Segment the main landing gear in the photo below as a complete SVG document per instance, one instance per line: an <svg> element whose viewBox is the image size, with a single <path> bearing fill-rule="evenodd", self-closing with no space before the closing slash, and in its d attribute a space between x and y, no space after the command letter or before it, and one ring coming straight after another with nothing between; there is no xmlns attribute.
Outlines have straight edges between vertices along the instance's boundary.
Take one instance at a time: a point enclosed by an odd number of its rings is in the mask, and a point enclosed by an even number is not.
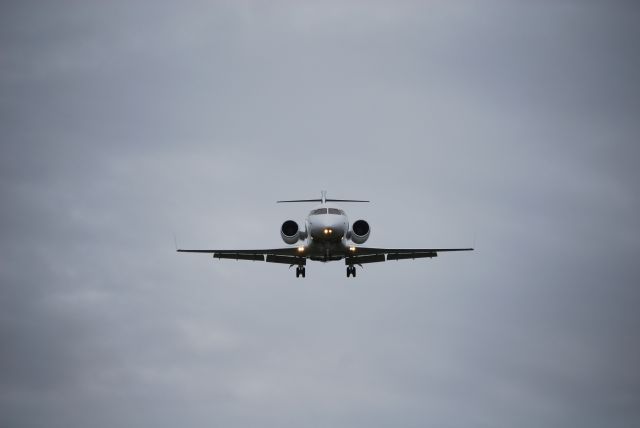
<svg viewBox="0 0 640 428"><path fill-rule="evenodd" d="M352 265L348 266L347 267L346 273L347 277L354 276L352 277L356 277L356 267Z"/></svg>
<svg viewBox="0 0 640 428"><path fill-rule="evenodd" d="M304 278L305 276L305 267L303 266L299 266L297 267L296 268L296 276L297 278L301 276Z"/></svg>

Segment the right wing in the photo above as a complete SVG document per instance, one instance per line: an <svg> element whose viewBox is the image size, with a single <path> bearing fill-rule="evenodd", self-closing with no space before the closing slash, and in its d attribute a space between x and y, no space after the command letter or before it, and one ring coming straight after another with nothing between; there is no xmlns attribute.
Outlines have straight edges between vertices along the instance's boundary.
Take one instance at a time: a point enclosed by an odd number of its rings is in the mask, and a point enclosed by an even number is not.
<svg viewBox="0 0 640 428"><path fill-rule="evenodd" d="M290 248L269 249L247 250L211 250L207 249L201 250L177 249L177 252L200 253L205 253L212 254L213 258L222 259L247 260L258 261L264 261L274 263L280 263L294 265L306 265L306 255L302 254L297 247L288 247Z"/></svg>
<svg viewBox="0 0 640 428"><path fill-rule="evenodd" d="M473 251L473 248L438 248L416 249L402 249L382 248L360 247L355 247L355 251L347 256L344 262L357 264L381 262L393 260L424 258L430 258L437 257L438 252Z"/></svg>

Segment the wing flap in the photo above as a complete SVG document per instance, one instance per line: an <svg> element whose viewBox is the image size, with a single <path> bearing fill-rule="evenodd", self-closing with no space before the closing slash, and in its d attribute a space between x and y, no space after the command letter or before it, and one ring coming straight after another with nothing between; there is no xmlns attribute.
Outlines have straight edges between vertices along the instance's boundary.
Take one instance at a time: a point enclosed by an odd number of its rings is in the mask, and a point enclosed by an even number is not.
<svg viewBox="0 0 640 428"><path fill-rule="evenodd" d="M366 255L354 257L349 257L345 258L345 265L360 264L372 263L381 262L385 261L385 254L374 254L372 255Z"/></svg>
<svg viewBox="0 0 640 428"><path fill-rule="evenodd" d="M294 256L284 256L280 255L268 254L266 257L266 262L287 264L294 265L306 265L306 258L302 257Z"/></svg>
<svg viewBox="0 0 640 428"><path fill-rule="evenodd" d="M264 261L264 255L260 254L255 254L233 253L214 253L212 258L221 259L247 260L258 261Z"/></svg>
<svg viewBox="0 0 640 428"><path fill-rule="evenodd" d="M288 255L293 256L298 254L298 247L288 247L290 248L266 249L260 249L238 250L226 250L204 249L176 249L177 252L200 253L204 253L215 254L217 258L219 255L265 255L269 254L284 255Z"/></svg>
<svg viewBox="0 0 640 428"><path fill-rule="evenodd" d="M178 249L177 252L196 253L201 253L212 254L214 259L248 260L253 261L264 261L274 263L293 264L302 265L306 264L306 257L301 256L297 247L291 247L289 248L268 249L248 250L220 250L198 249L190 250L182 249Z"/></svg>
<svg viewBox="0 0 640 428"><path fill-rule="evenodd" d="M380 254L402 254L425 253L451 252L458 251L472 251L474 248L424 248L420 249L416 248L412 249L383 248L359 247L355 247L355 253L359 255Z"/></svg>
<svg viewBox="0 0 640 428"><path fill-rule="evenodd" d="M433 252L423 252L401 253L387 253L387 260L400 260L405 259L426 258L430 258L437 257L437 252L431 251Z"/></svg>
<svg viewBox="0 0 640 428"><path fill-rule="evenodd" d="M359 264L381 262L395 260L401 260L423 258L430 258L437 257L439 252L468 251L472 251L474 248L440 248L418 249L373 248L367 247L355 247L355 250L348 256L344 259L346 264Z"/></svg>

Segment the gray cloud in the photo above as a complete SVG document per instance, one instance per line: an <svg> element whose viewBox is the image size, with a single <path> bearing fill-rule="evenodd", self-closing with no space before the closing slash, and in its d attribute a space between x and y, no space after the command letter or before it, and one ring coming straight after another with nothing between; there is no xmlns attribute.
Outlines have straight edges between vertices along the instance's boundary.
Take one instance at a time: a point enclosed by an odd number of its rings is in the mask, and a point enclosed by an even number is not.
<svg viewBox="0 0 640 428"><path fill-rule="evenodd" d="M0 8L0 180L2 239L0 243L0 425L13 427L277 425L458 426L637 426L640 416L638 251L638 98L637 7L630 2L428 2L170 2L109 2L4 3ZM374 203L346 207L352 219L366 217L373 226L372 246L467 245L477 233L477 253L369 266L348 282L340 264L311 264L303 283L280 265L224 262L173 253L172 232L183 246L243 248L279 246L278 227L285 218L303 219L306 207L273 205L275 199L309 197L326 188L336 197L369 197Z"/></svg>

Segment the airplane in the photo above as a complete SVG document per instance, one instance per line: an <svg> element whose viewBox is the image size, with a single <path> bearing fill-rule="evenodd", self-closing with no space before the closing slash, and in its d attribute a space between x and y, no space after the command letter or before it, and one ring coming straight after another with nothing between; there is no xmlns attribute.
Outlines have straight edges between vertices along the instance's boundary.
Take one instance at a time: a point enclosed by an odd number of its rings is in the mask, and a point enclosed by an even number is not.
<svg viewBox="0 0 640 428"><path fill-rule="evenodd" d="M349 221L345 212L334 203L370 202L365 200L341 199L330 199L326 197L326 191L322 191L320 199L277 200L277 203L300 203L321 202L310 211L302 229L294 220L285 220L280 229L281 238L291 247L271 249L243 250L177 249L177 252L212 254L212 258L259 261L274 263L289 264L289 268L296 266L296 277L305 277L307 260L325 262L345 260L347 277L356 277L356 265L362 267L363 264L397 260L435 257L441 252L473 251L473 248L434 248L412 249L376 248L359 246L368 240L371 230L367 221L360 219L356 221L349 228Z"/></svg>

